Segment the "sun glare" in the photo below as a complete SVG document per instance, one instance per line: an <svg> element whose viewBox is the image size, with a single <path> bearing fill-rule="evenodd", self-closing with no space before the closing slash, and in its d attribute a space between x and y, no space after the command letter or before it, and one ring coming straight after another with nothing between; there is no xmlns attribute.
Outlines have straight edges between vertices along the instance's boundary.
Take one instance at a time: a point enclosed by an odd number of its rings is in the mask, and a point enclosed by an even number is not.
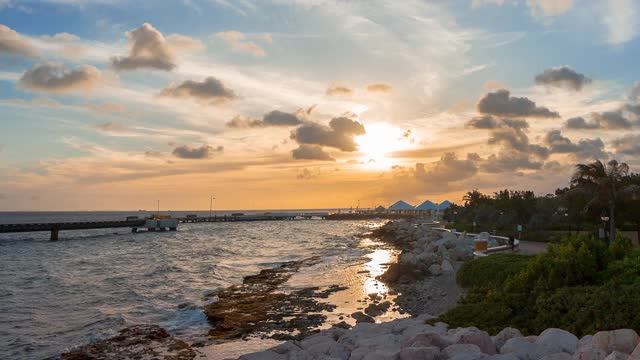
<svg viewBox="0 0 640 360"><path fill-rule="evenodd" d="M403 136L404 132L402 129L396 128L386 123L377 123L379 124L367 125L366 130L366 134L356 137L355 140L359 147L359 150L362 156L359 160L363 163L365 167L375 169L385 168L392 165L393 160L390 156L392 152L403 150L410 147L409 139Z"/></svg>

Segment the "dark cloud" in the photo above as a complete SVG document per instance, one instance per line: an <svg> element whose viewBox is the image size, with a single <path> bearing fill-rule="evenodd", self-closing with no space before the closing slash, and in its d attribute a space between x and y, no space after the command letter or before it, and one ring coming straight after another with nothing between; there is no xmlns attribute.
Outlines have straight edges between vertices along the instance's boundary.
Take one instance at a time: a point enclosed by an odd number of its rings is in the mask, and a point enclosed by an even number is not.
<svg viewBox="0 0 640 360"><path fill-rule="evenodd" d="M573 154L578 159L602 159L608 157L604 150L604 144L602 140L598 138L594 139L580 139L577 143L573 143L570 139L562 135L560 130L552 130L547 133L545 137L545 141L549 146L551 153L566 153Z"/></svg>
<svg viewBox="0 0 640 360"><path fill-rule="evenodd" d="M432 183L448 183L463 180L474 176L478 171L478 165L479 157L476 153L468 154L466 159L459 159L455 153L451 152L444 154L439 161L435 162L428 168L422 163L416 163L414 173L417 179Z"/></svg>
<svg viewBox="0 0 640 360"><path fill-rule="evenodd" d="M559 114L544 107L539 107L532 101L525 97L511 97L509 91L503 89L495 92L488 93L480 99L477 105L477 111L483 114L508 117L528 117L551 118L559 118Z"/></svg>
<svg viewBox="0 0 640 360"><path fill-rule="evenodd" d="M543 162L532 160L531 156L528 153L503 151L497 155L493 154L488 157L482 164L481 169L486 172L493 173L513 172L521 170L537 170L543 168Z"/></svg>
<svg viewBox="0 0 640 360"><path fill-rule="evenodd" d="M582 117L573 117L575 118L571 118L566 121L566 127L572 129L596 129L600 128L600 124L597 122L589 122Z"/></svg>
<svg viewBox="0 0 640 360"><path fill-rule="evenodd" d="M529 127L529 123L525 120L519 119L499 119L489 115L486 115L475 117L468 121L465 126L469 128L480 129L494 129L507 127L519 129L525 129Z"/></svg>
<svg viewBox="0 0 640 360"><path fill-rule="evenodd" d="M307 123L299 127L292 132L290 138L297 141L300 144L306 144L333 147L345 151L352 152L357 150L357 145L353 137L365 134L365 129L362 124L354 120L344 117L339 117L331 120L328 127L317 123Z"/></svg>
<svg viewBox="0 0 640 360"><path fill-rule="evenodd" d="M226 123L226 126L230 128L240 128L263 127L286 127L299 125L303 123L302 119L295 113L289 113L277 110L274 110L264 115L262 120L239 116L234 117L233 119Z"/></svg>
<svg viewBox="0 0 640 360"><path fill-rule="evenodd" d="M507 152L517 152L534 155L543 160L549 156L549 152L547 148L540 145L530 143L528 136L524 131L522 127L515 127L505 126L491 131L488 143L491 144L502 144ZM523 125L519 123L515 123L519 126Z"/></svg>
<svg viewBox="0 0 640 360"><path fill-rule="evenodd" d="M16 55L29 58L37 58L37 50L32 45L29 40L25 38L7 26L0 24L0 54L5 54Z"/></svg>
<svg viewBox="0 0 640 360"><path fill-rule="evenodd" d="M297 148L292 151L292 155L294 159L301 160L318 160L335 161L335 159L329 154L324 151L321 146L314 145L310 145L302 144Z"/></svg>
<svg viewBox="0 0 640 360"><path fill-rule="evenodd" d="M614 140L613 145L617 153L622 154L634 156L640 155L640 135L636 134L628 135Z"/></svg>
<svg viewBox="0 0 640 360"><path fill-rule="evenodd" d="M392 86L384 83L375 83L367 86L367 91L372 92L387 93L391 91L392 90Z"/></svg>
<svg viewBox="0 0 640 360"><path fill-rule="evenodd" d="M595 122L599 123L601 127L608 129L626 129L630 128L633 124L629 119L625 117L622 111L610 111L606 112L600 113L595 113L591 115Z"/></svg>
<svg viewBox="0 0 640 360"><path fill-rule="evenodd" d="M535 82L537 85L541 85L568 89L576 91L580 91L586 85L592 82L592 80L584 75L579 73L567 66L561 66L559 67L554 67L544 70L545 71L535 77Z"/></svg>
<svg viewBox="0 0 640 360"><path fill-rule="evenodd" d="M77 91L86 91L91 90L102 83L102 79L101 72L96 68L92 66L86 65L73 69L67 69L64 65L54 64L37 65L25 72L19 80L19 85L25 89L34 91L58 93L63 93Z"/></svg>
<svg viewBox="0 0 640 360"><path fill-rule="evenodd" d="M174 156L184 159L204 159L209 157L216 153L220 153L224 150L223 146L213 147L209 145L205 144L201 146L193 148L186 145L180 146L175 148L172 152Z"/></svg>
<svg viewBox="0 0 640 360"><path fill-rule="evenodd" d="M326 95L333 96L350 96L353 94L353 90L345 86L337 85L329 87L326 91Z"/></svg>
<svg viewBox="0 0 640 360"><path fill-rule="evenodd" d="M219 80L213 77L208 77L202 82L188 80L177 86L171 85L165 88L161 91L160 96L164 96L178 98L192 98L210 104L215 104L236 99L237 97L233 90L228 88Z"/></svg>
<svg viewBox="0 0 640 360"><path fill-rule="evenodd" d="M120 71L140 69L145 68L168 71L173 70L176 66L176 62L174 53L162 33L149 24L145 22L142 26L127 33L131 47L129 55L121 57L113 57L111 61L113 68Z"/></svg>

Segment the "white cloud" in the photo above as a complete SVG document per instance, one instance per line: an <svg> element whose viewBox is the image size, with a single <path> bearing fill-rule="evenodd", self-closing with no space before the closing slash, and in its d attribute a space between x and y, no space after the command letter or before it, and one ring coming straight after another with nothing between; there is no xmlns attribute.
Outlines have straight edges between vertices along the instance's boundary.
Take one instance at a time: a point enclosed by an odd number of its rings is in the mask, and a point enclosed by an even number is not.
<svg viewBox="0 0 640 360"><path fill-rule="evenodd" d="M607 41L612 44L619 44L627 42L635 38L639 30L638 11L637 7L638 5L637 0L608 0L608 13L604 19L604 23L608 29L608 36Z"/></svg>

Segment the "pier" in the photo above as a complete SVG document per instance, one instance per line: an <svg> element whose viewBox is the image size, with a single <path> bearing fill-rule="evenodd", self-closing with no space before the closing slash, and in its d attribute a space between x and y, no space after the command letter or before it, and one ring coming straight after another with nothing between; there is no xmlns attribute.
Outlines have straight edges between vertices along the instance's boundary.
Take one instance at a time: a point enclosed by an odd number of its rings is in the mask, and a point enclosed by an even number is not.
<svg viewBox="0 0 640 360"><path fill-rule="evenodd" d="M7 224L0 224L0 233L44 232L50 232L50 241L58 241L60 230L80 230L97 229L120 228L130 228L132 232L136 232L140 229L145 229L148 231L176 231L179 223L195 223L228 222L271 221L278 221L302 219L308 220L314 218L326 219L330 213L308 212L310 213L268 213L256 215L235 214L218 216L202 217L191 215L184 217L163 217L147 219L138 219L131 217L126 220L120 221L73 222L43 223Z"/></svg>

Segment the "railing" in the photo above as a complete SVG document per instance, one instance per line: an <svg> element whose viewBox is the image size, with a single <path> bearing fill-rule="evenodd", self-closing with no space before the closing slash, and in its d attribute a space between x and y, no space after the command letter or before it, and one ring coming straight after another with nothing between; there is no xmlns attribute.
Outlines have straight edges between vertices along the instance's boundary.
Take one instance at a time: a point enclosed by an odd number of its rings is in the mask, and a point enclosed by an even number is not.
<svg viewBox="0 0 640 360"><path fill-rule="evenodd" d="M474 251L474 256L480 257L485 256L492 254L506 252L514 252L519 251L520 240L514 238L514 244L512 245L508 244L510 239L507 237L493 235L489 235L491 239L495 239L499 243L505 245L494 246L496 247L490 247L483 251L477 250ZM475 233L457 232L457 231L453 233L456 235L465 235L465 237L475 237L480 234ZM433 230L447 232L452 232L452 230L441 227L437 228L433 228Z"/></svg>

